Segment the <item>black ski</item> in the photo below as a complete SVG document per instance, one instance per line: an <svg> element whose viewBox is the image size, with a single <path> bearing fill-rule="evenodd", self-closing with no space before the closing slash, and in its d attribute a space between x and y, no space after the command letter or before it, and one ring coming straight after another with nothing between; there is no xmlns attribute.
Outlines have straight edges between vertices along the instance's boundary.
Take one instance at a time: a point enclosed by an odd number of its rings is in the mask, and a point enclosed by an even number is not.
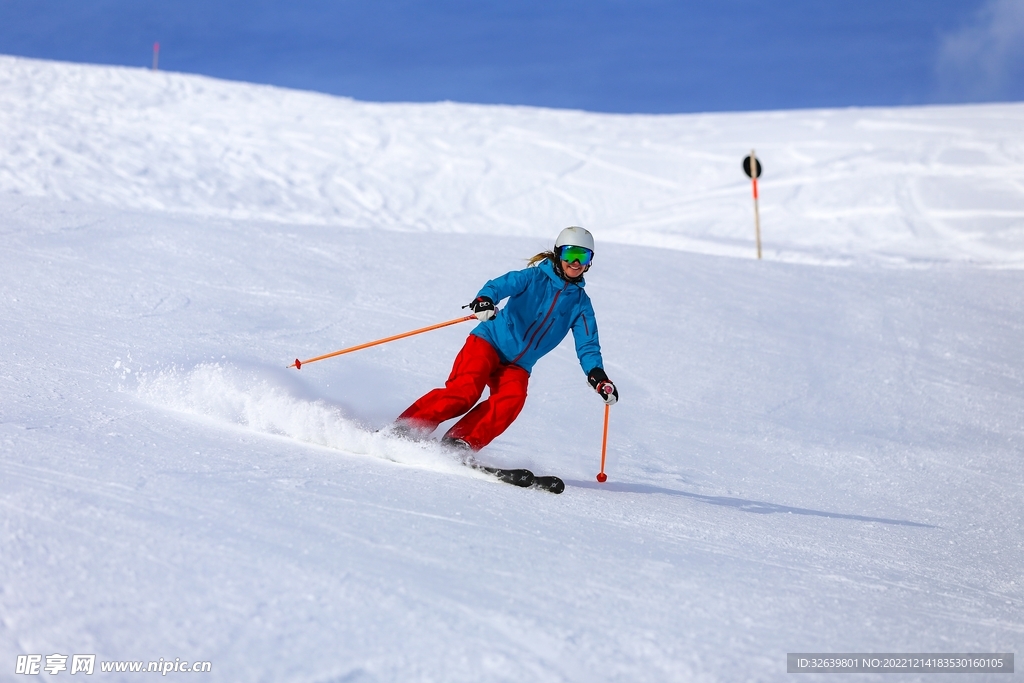
<svg viewBox="0 0 1024 683"><path fill-rule="evenodd" d="M471 448L464 440L445 437L440 442L460 455L463 463L493 476L505 483L525 488L531 487L541 489L556 494L562 493L565 488L564 482L556 476L545 476L537 477L529 469L508 469L485 466L476 462Z"/></svg>
<svg viewBox="0 0 1024 683"><path fill-rule="evenodd" d="M521 487L529 487L534 484L535 478L532 472L527 469L508 469L498 468L476 465L475 468L487 473L506 483Z"/></svg>
<svg viewBox="0 0 1024 683"><path fill-rule="evenodd" d="M563 480L556 476L535 476L533 486L535 488L539 488L555 494L559 494L563 492L565 488Z"/></svg>
<svg viewBox="0 0 1024 683"><path fill-rule="evenodd" d="M478 469L494 476L503 482L525 488L530 487L544 490L556 494L562 493L565 488L564 482L556 476L536 476L528 469L506 469L481 466L477 466Z"/></svg>

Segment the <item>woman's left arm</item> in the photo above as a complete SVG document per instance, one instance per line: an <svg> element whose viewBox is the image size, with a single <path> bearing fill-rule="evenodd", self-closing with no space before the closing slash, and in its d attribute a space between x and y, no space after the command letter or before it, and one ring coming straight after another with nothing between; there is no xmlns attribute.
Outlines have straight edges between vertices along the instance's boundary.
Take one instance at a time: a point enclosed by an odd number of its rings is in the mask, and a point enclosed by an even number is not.
<svg viewBox="0 0 1024 683"><path fill-rule="evenodd" d="M584 373L589 374L594 368L603 367L603 362L600 347L596 317L589 297L585 297L580 306L580 311L572 325L572 329L577 355Z"/></svg>

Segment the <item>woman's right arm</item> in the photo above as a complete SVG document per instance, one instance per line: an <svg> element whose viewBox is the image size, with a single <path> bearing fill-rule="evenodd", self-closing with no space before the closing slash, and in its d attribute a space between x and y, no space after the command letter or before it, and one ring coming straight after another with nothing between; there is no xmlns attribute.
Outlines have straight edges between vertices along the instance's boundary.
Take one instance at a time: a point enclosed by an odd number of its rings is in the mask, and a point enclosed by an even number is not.
<svg viewBox="0 0 1024 683"><path fill-rule="evenodd" d="M497 303L506 298L525 290L532 278L537 274L532 271L541 272L536 268L527 268L519 271L512 271L489 281L482 287L477 296L490 298L492 302Z"/></svg>

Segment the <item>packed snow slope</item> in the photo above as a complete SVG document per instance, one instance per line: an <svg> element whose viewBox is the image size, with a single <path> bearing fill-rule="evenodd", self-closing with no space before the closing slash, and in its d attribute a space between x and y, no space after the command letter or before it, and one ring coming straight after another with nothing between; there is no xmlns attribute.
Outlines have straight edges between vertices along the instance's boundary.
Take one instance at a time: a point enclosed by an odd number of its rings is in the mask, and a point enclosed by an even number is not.
<svg viewBox="0 0 1024 683"><path fill-rule="evenodd" d="M740 161L754 147L764 164L762 214L766 255L774 261L841 262L865 260L905 263L963 262L1024 267L1024 141L1020 133L1024 104L949 107L825 110L672 116L622 116L530 108L451 104L370 104L317 94L142 70L52 63L0 56L0 192L212 217L367 228L537 237L549 241L551 229L571 219L596 231L602 240L745 257L753 255L752 201Z"/></svg>
<svg viewBox="0 0 1024 683"><path fill-rule="evenodd" d="M1024 648L1024 352L1024 105L650 117L458 105L380 105L188 76L0 58L0 634L0 680L12 678L18 654L97 654L97 661L209 660L209 681L786 681L786 652L1023 652ZM485 280L523 264L568 223L592 227L599 245L586 285L597 310L607 370L621 391L611 418L607 484L596 484L603 406L587 384L568 341L536 365L524 414L480 458L561 475L569 485L562 496L504 486L463 467L433 442L407 442L378 429L445 377L469 323L288 371L289 362L457 316ZM753 146L763 155L765 261L752 259L750 190L738 162ZM961 676L923 675L899 680L966 680Z"/></svg>

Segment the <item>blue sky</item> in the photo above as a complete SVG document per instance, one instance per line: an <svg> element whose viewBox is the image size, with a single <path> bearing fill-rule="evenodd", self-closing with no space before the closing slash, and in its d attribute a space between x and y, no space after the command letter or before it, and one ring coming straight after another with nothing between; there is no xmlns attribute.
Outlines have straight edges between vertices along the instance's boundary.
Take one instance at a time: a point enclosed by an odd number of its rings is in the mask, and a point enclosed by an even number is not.
<svg viewBox="0 0 1024 683"><path fill-rule="evenodd" d="M85 62L141 66L150 64L152 42L161 41L161 68L315 90L367 100L454 101L538 105L615 112L680 112L1024 100L1024 0L812 0L758 1L560 0L505 2L466 0L292 0L0 0L0 53Z"/></svg>

